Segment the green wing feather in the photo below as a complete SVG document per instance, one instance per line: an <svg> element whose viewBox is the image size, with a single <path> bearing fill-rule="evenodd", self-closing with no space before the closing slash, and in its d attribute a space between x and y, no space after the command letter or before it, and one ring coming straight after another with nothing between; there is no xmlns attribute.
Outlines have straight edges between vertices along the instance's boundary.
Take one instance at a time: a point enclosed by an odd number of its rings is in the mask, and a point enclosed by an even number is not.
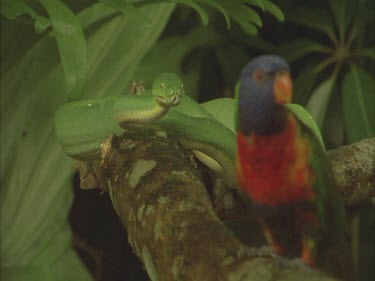
<svg viewBox="0 0 375 281"><path fill-rule="evenodd" d="M317 256L316 260L319 266L337 276L347 280L355 280L351 251L348 239L345 206L344 201L337 187L329 162L327 155L322 146L315 132L314 132L297 118L303 135L308 139L311 147L311 154L310 163L315 176L315 181L313 185L313 189L317 195L313 202L316 207L319 220L321 224L321 228L319 232L314 235L317 243Z"/></svg>

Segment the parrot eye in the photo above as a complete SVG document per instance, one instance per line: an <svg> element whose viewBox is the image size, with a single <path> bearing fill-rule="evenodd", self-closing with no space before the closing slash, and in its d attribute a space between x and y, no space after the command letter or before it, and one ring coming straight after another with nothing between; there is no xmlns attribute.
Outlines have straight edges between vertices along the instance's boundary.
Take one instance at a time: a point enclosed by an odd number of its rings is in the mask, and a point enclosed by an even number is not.
<svg viewBox="0 0 375 281"><path fill-rule="evenodd" d="M252 77L255 81L259 83L263 83L267 77L267 76L263 71L259 70L255 70L253 74L253 77Z"/></svg>

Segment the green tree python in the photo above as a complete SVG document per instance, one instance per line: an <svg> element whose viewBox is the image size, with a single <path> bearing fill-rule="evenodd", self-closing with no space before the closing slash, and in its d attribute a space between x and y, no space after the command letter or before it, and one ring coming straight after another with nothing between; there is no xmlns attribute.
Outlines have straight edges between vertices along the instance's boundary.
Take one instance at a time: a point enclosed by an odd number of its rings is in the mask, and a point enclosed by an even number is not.
<svg viewBox="0 0 375 281"><path fill-rule="evenodd" d="M237 183L235 173L235 152L236 148L235 115L237 104L236 100L228 98L217 99L203 104L199 104L184 94L183 83L177 75L172 73L161 73L154 79L152 90L143 93L116 97L107 97L68 103L60 107L55 114L54 124L58 141L67 155L75 159L86 161L99 159L100 144L111 135L121 135L126 127L132 124L150 123L158 126L176 137L185 149L193 151L196 156L200 160L224 180L229 187L237 188ZM297 116L320 136L319 131L311 117L300 105L290 105L291 110L296 111Z"/></svg>

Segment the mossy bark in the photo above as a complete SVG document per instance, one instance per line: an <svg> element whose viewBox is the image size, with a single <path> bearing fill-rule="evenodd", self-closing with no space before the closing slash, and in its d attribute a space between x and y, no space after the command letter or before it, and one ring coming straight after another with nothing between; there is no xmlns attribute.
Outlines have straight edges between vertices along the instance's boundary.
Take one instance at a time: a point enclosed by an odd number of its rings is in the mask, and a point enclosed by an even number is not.
<svg viewBox="0 0 375 281"><path fill-rule="evenodd" d="M348 206L357 206L366 201L375 197L375 138L369 138L351 145L345 146L328 152L328 154L335 177L337 183L345 199Z"/></svg>

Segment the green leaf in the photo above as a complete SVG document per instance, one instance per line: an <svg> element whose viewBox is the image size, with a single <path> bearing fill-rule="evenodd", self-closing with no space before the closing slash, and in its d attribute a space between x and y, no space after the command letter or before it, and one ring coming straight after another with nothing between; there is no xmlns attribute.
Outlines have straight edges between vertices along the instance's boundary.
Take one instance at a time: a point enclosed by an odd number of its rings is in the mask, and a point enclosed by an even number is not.
<svg viewBox="0 0 375 281"><path fill-rule="evenodd" d="M215 1L226 10L230 18L238 24L246 33L253 34L257 34L257 29L256 25L261 27L262 23L260 18L256 12L249 7L243 4L239 1L234 1L230 2L222 0Z"/></svg>
<svg viewBox="0 0 375 281"><path fill-rule="evenodd" d="M324 121L327 108L328 104L333 88L334 84L336 80L336 75L332 75L331 77L321 83L315 90L312 94L306 106L306 108L311 114L314 119L320 128L322 128Z"/></svg>
<svg viewBox="0 0 375 281"><path fill-rule="evenodd" d="M55 271L47 267L35 266L21 266L17 267L9 267L11 268L3 267L1 269L1 280L14 281L26 280L30 281L35 280L35 281L39 280L48 281L62 281L67 280L62 276L58 275Z"/></svg>
<svg viewBox="0 0 375 281"><path fill-rule="evenodd" d="M278 47L278 52L284 57L286 58L289 63L291 63L296 60L300 59L307 55L311 53L329 53L331 50L327 47L315 41L308 39L296 39L284 44L279 48Z"/></svg>
<svg viewBox="0 0 375 281"><path fill-rule="evenodd" d="M230 19L225 9L223 9L223 7L217 3L216 2L215 0L204 0L207 4L211 6L223 14L224 17L227 25L227 27L229 30L231 26Z"/></svg>
<svg viewBox="0 0 375 281"><path fill-rule="evenodd" d="M8 18L8 19L13 20L22 15L26 14L30 16L30 17L34 19L38 16L34 10L26 3L22 0L2 0L1 3L1 13Z"/></svg>
<svg viewBox="0 0 375 281"><path fill-rule="evenodd" d="M339 34L340 42L343 42L344 40L346 28L348 24L347 13L348 4L346 0L329 0L329 2L331 9Z"/></svg>
<svg viewBox="0 0 375 281"><path fill-rule="evenodd" d="M174 0L174 2L180 3L191 7L197 11L195 12L198 12L202 20L202 24L205 26L209 25L208 24L208 16L204 9L203 9L197 4L193 1L191 0Z"/></svg>
<svg viewBox="0 0 375 281"><path fill-rule="evenodd" d="M371 47L373 48L367 48L363 49L353 50L352 53L354 56L367 57L375 62L375 47Z"/></svg>
<svg viewBox="0 0 375 281"><path fill-rule="evenodd" d="M358 67L352 66L349 72L346 76L343 83L342 98L344 115L346 134L348 141L352 143L368 137L373 137L375 134L375 127L374 123L375 117L375 82L374 78L365 71Z"/></svg>
<svg viewBox="0 0 375 281"><path fill-rule="evenodd" d="M235 121L235 113L237 109L237 102L235 99L229 98L218 98L220 99L215 99L201 104L201 106L205 109L217 120L226 126L235 133L236 133Z"/></svg>
<svg viewBox="0 0 375 281"><path fill-rule="evenodd" d="M267 0L263 0L263 2L265 9L278 19L279 21L283 22L285 19L283 12L282 12L278 6L277 6L272 2Z"/></svg>
<svg viewBox="0 0 375 281"><path fill-rule="evenodd" d="M315 84L315 79L316 81L317 74L314 70L314 69L311 65L307 65L305 69L301 71L300 72L298 76L294 79L294 87L293 102L298 104L305 105Z"/></svg>
<svg viewBox="0 0 375 281"><path fill-rule="evenodd" d="M58 106L66 102L63 68L60 61L55 39L47 34L41 37L33 35L21 37L22 40L12 40L5 45L4 60L20 55L18 60L12 60L12 64L5 69L1 76L1 166L1 198L0 226L1 252L1 265L5 272L14 274L13 279L17 279L16 268L38 267L47 268L66 281L91 281L91 277L71 247L71 232L67 219L72 201L71 177L73 170L73 161L65 156L57 142L53 128L53 116ZM88 58L88 80L86 86L88 96L113 95L120 95L128 85L139 62L155 42L164 28L174 8L174 4L162 4L139 8L153 21L150 29L136 21L120 14L106 21L96 12L90 14L98 21L91 25L87 34ZM11 27L3 29L26 35L30 28L24 25L18 25L10 21L5 21ZM86 23L94 23L89 17L90 13L86 9L81 12ZM37 277L38 269L34 269L35 279L20 279L34 281L44 280ZM18 44L28 46L27 51L19 52ZM1 40L6 35L1 32ZM105 9L103 16L108 15ZM7 276L11 281L13 276Z"/></svg>
<svg viewBox="0 0 375 281"><path fill-rule="evenodd" d="M34 24L34 29L37 34L41 34L47 30L47 29L51 27L51 23L49 19L45 17L41 16L38 16Z"/></svg>
<svg viewBox="0 0 375 281"><path fill-rule="evenodd" d="M208 15L204 9L200 6L202 1L188 0L174 0L168 2L173 2L182 4L192 8L200 15L202 22L203 26L207 26L209 21ZM215 1L213 1L207 0L203 1L212 6L213 6L223 12L223 10L220 5L216 3L211 3ZM142 4L149 4L157 2L162 2L164 1L156 0L158 1L152 0L146 0L142 1ZM226 16L225 9L224 11L224 15Z"/></svg>
<svg viewBox="0 0 375 281"><path fill-rule="evenodd" d="M355 1L358 2L356 12L354 16L353 22L352 31L357 42L367 42L372 45L375 44L373 40L374 36L369 36L369 31L374 30L374 18L375 2L372 0L359 0Z"/></svg>
<svg viewBox="0 0 375 281"><path fill-rule="evenodd" d="M51 26L50 20L42 16L40 16L34 11L32 7L22 0L2 0L1 3L1 13L6 17L11 20L13 20L22 15L26 15L30 16L34 21L35 19L35 29L36 33L41 33Z"/></svg>
<svg viewBox="0 0 375 281"><path fill-rule="evenodd" d="M344 139L344 119L342 107L342 93L339 89L337 82L334 87L332 95L329 103L327 108L327 112L322 132L325 142L327 149L335 149L345 144Z"/></svg>
<svg viewBox="0 0 375 281"><path fill-rule="evenodd" d="M264 12L265 8L264 5L264 1L262 0L244 0L243 2L248 3L248 4L261 8Z"/></svg>
<svg viewBox="0 0 375 281"><path fill-rule="evenodd" d="M86 29L98 22L107 20L111 20L114 16L118 14L118 11L103 4L98 2L82 10L77 16L78 19L83 29Z"/></svg>
<svg viewBox="0 0 375 281"><path fill-rule="evenodd" d="M139 9L135 8L133 4L132 3L128 1L118 0L99 0L99 1L108 6L123 13L126 16L134 17L134 19L135 19L149 27L151 23L151 20L143 14L141 13Z"/></svg>
<svg viewBox="0 0 375 281"><path fill-rule="evenodd" d="M323 140L318 126L309 112L300 105L296 104L287 104L286 106L294 113L299 120L311 130L320 143L323 149L325 148Z"/></svg>
<svg viewBox="0 0 375 281"><path fill-rule="evenodd" d="M284 16L283 12L279 9L280 8L273 3L273 2L266 0L244 0L241 2L247 3L254 6L261 8L263 11L267 11L277 19L282 22L284 21Z"/></svg>
<svg viewBox="0 0 375 281"><path fill-rule="evenodd" d="M87 39L89 45L96 47L88 50L89 57L88 62L91 70L93 67L96 71L90 71L88 81L85 86L85 97L112 95L121 95L128 92L131 82L138 77L133 77L141 60L149 50L154 48L154 43L168 20L171 12L175 6L174 4L169 4L164 6L166 11L154 8L160 5L146 5L139 9L148 15L152 21L151 28L146 25L142 25L135 19L122 16L115 17L103 27L98 29L91 37ZM159 56L158 64L162 61ZM155 9L155 13L150 12Z"/></svg>
<svg viewBox="0 0 375 281"><path fill-rule="evenodd" d="M53 32L56 38L62 64L67 84L67 90L68 96L72 99L79 99L82 94L83 86L86 80L87 68L87 56L86 43L82 28L79 22L69 7L59 0L40 0L40 2L46 9L50 17L51 23L52 21Z"/></svg>
<svg viewBox="0 0 375 281"><path fill-rule="evenodd" d="M286 19L292 22L324 33L328 35L328 36L332 41L336 42L333 23L329 13L326 9L320 8L317 6L308 5L306 2L304 5L300 5L296 7L294 6L287 9Z"/></svg>

